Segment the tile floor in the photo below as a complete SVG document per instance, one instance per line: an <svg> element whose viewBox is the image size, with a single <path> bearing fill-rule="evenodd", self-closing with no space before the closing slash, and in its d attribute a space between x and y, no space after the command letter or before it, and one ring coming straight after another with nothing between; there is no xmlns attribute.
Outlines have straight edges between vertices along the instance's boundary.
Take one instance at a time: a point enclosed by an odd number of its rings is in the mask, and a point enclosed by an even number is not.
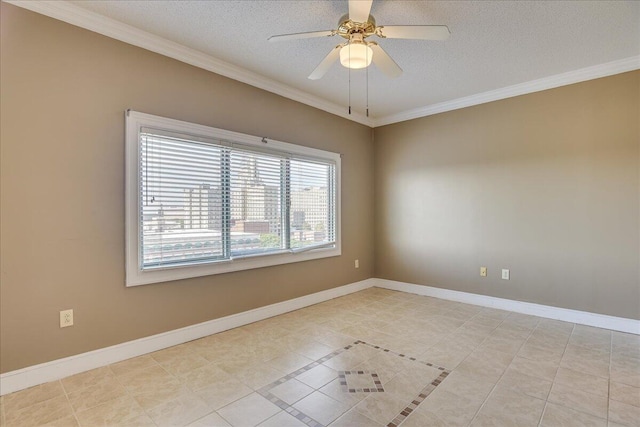
<svg viewBox="0 0 640 427"><path fill-rule="evenodd" d="M39 425L64 426L260 426L264 427L311 426L355 427L368 426L640 426L640 336L376 288L371 289L150 354L4 396L0 399L0 422L2 426Z"/></svg>

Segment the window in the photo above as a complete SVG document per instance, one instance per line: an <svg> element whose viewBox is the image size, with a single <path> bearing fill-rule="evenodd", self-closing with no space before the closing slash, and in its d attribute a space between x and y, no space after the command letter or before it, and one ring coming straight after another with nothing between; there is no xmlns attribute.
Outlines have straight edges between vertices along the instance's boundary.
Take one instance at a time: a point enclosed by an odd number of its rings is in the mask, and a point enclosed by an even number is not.
<svg viewBox="0 0 640 427"><path fill-rule="evenodd" d="M340 158L338 154L136 112L128 111L126 119L126 164L127 286L131 286L234 271L340 255L339 196Z"/></svg>

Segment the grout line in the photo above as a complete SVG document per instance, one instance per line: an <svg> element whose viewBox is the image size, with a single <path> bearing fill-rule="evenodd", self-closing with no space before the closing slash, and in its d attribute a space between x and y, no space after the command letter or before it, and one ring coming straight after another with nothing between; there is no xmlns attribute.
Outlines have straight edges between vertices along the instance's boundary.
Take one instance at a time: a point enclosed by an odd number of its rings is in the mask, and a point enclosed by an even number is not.
<svg viewBox="0 0 640 427"><path fill-rule="evenodd" d="M535 327L530 331L525 340L518 349L518 350L513 356L509 364L496 382L480 406L476 411L474 415L469 424L472 424L477 417L477 416L484 407L489 399L493 394L497 386L513 362L518 353L527 342L533 333L538 327L540 323L540 319ZM503 319L501 323L492 330L493 333L500 325L502 325L508 316ZM483 342L487 340L488 336ZM546 405L546 399L545 401L545 407ZM532 398L534 397L528 396Z"/></svg>

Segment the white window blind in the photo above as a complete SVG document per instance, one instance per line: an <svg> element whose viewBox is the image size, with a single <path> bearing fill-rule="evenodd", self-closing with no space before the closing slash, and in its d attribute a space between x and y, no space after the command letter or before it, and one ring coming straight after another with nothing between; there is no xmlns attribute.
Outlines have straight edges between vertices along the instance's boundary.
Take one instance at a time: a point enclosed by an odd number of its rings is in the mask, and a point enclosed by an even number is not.
<svg viewBox="0 0 640 427"><path fill-rule="evenodd" d="M264 139L137 113L132 116L127 118L128 164L133 166L131 145L135 145L135 172L128 170L127 189L132 190L135 183L135 212L132 212L134 199L130 193L127 204L128 232L127 280L129 285L141 284L311 259L339 254L338 201L339 155L275 141L264 143ZM316 251L316 255L300 255Z"/></svg>

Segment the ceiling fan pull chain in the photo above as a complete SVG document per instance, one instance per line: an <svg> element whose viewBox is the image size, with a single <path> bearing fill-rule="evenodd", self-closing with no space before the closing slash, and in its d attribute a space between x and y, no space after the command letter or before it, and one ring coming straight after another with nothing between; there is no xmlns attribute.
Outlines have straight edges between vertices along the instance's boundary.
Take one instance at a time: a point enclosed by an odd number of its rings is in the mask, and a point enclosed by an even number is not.
<svg viewBox="0 0 640 427"><path fill-rule="evenodd" d="M366 117L369 117L369 88L368 71L369 67L367 67L365 68L366 76ZM367 64L368 62L368 52L367 50L366 56Z"/></svg>
<svg viewBox="0 0 640 427"><path fill-rule="evenodd" d="M351 115L351 69L349 66L348 71L348 103L349 105L348 110L348 114ZM351 59L351 46L350 42L348 46L349 52L349 62Z"/></svg>

